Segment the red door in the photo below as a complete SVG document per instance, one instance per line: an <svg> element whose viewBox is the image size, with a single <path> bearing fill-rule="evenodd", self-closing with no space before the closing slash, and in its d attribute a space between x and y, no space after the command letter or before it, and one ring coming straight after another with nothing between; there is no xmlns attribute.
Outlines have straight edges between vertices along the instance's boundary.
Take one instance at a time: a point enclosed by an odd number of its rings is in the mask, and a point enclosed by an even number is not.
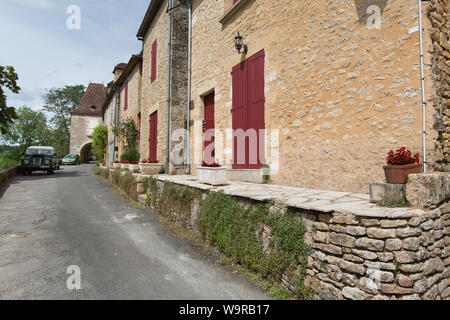
<svg viewBox="0 0 450 320"><path fill-rule="evenodd" d="M149 144L149 160L152 161L157 161L157 137L158 137L157 133L158 119L158 112L156 112L150 115L150 123Z"/></svg>
<svg viewBox="0 0 450 320"><path fill-rule="evenodd" d="M264 131L265 127L264 116L264 107L265 103L264 88L264 60L265 56L264 49L253 56L234 67L232 71L233 100L232 109L232 122L234 135L233 140L233 169L261 169L264 163Z"/></svg>
<svg viewBox="0 0 450 320"><path fill-rule="evenodd" d="M214 143L215 139L215 120L214 116L215 110L215 95L216 94L212 93L204 97L204 118L203 125L204 147L204 151L203 160L208 164L213 164L215 161L215 147Z"/></svg>

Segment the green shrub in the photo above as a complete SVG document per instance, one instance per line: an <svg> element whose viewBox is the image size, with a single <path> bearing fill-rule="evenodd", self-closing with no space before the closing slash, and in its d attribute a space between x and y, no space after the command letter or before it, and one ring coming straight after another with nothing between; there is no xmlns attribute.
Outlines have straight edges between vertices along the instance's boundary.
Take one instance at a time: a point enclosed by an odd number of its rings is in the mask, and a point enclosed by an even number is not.
<svg viewBox="0 0 450 320"><path fill-rule="evenodd" d="M219 192L210 193L202 204L197 222L199 230L204 240L216 246L236 263L240 264L265 277L272 277L278 281L285 272L300 262L304 262L309 249L304 240L306 230L300 219L290 212L282 216L274 216L269 214L269 205L257 204L244 208L232 197ZM259 226L266 226L270 228L272 233L269 245L269 250L264 251L263 242L255 230Z"/></svg>
<svg viewBox="0 0 450 320"><path fill-rule="evenodd" d="M127 160L128 161L138 161L140 160L140 156L139 152L136 148L132 148L130 149L121 155L120 160L121 161Z"/></svg>

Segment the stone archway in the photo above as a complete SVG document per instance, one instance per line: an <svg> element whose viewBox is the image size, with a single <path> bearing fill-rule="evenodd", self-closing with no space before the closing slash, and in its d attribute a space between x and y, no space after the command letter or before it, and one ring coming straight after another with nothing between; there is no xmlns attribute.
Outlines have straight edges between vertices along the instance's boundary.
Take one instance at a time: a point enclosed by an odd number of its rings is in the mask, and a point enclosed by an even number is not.
<svg viewBox="0 0 450 320"><path fill-rule="evenodd" d="M84 143L80 149L80 162L83 163L88 163L90 157L89 157L91 150L92 142L86 142L85 145Z"/></svg>

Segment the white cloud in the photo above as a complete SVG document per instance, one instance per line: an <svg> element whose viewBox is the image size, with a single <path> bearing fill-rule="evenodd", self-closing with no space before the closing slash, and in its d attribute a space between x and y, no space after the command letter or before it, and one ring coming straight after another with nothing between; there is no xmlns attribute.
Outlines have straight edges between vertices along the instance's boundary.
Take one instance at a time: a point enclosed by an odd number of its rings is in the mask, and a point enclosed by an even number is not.
<svg viewBox="0 0 450 320"><path fill-rule="evenodd" d="M35 9L51 10L57 7L56 6L57 1L53 0L6 0L9 2L23 7Z"/></svg>

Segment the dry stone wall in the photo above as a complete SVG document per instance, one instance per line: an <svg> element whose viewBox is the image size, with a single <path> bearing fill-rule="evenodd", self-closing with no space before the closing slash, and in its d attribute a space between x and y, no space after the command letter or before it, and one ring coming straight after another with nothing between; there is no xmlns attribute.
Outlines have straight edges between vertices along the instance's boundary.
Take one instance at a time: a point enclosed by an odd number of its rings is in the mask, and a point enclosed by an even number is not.
<svg viewBox="0 0 450 320"><path fill-rule="evenodd" d="M312 235L312 250L308 263L308 274L306 283L315 288L317 298L326 299L449 299L450 293L449 283L450 269L449 247L450 215L450 204L448 203L432 211L419 211L410 214L378 216L356 216L344 213L320 214L314 224Z"/></svg>
<svg viewBox="0 0 450 320"><path fill-rule="evenodd" d="M431 35L433 46L432 71L432 77L436 91L433 97L433 104L436 111L435 124L439 134L436 144L437 155L436 160L450 160L450 46L449 31L450 29L448 0L432 0L429 8L427 12L432 24Z"/></svg>

